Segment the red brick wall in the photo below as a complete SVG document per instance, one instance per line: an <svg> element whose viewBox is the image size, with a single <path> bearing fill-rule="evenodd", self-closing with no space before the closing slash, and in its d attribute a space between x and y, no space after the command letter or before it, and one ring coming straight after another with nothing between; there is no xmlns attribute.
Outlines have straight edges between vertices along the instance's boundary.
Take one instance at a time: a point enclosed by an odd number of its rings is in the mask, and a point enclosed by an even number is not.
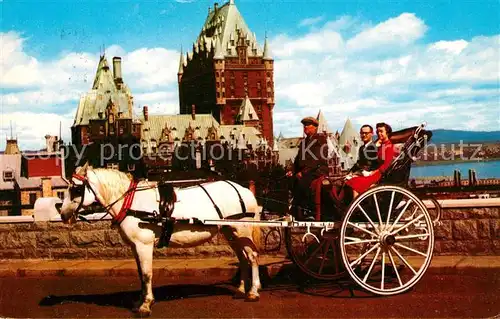
<svg viewBox="0 0 500 319"><path fill-rule="evenodd" d="M55 157L57 156L52 156L49 158L46 156L35 157L37 158L31 158L27 160L28 176L29 177L57 176L62 176L62 159Z"/></svg>

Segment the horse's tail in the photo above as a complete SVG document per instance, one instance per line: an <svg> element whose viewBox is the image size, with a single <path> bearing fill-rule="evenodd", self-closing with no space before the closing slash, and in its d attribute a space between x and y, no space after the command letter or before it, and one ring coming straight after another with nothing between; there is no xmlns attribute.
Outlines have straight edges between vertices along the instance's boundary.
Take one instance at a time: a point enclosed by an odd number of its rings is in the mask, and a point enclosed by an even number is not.
<svg viewBox="0 0 500 319"><path fill-rule="evenodd" d="M248 206L248 210L249 212L253 212L255 214L253 220L255 221L259 221L262 208L263 207L259 206L254 194L251 191L251 200ZM257 251L261 251L262 243L261 234L262 236L262 231L260 226L251 226L252 228L251 233L252 239L256 247Z"/></svg>

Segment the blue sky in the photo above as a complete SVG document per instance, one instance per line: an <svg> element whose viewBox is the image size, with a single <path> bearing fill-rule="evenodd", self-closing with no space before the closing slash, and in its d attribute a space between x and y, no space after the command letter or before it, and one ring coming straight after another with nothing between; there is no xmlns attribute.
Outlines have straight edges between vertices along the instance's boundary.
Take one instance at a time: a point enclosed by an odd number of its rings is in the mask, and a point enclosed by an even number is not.
<svg viewBox="0 0 500 319"><path fill-rule="evenodd" d="M391 119L395 127L413 125L425 119L431 128L450 128L480 130L496 130L500 125L499 62L500 5L498 1L252 1L235 0L236 4L250 28L261 42L267 32L276 63L275 78L276 101L275 114L275 135L281 131L288 136L300 135L300 125L289 125L307 115L315 115L320 109L324 112L332 130L341 130L347 116L357 125ZM69 129L79 97L89 90L97 63L100 47L107 46L107 56L123 55L124 79L134 93L137 109L147 103L155 113L175 113L178 109L176 75L180 45L190 49L214 1L61 1L23 1L1 0L2 65L1 76L1 134L5 137L11 120L22 148L35 148L43 146L43 135L57 133L59 121L63 123L63 137L69 141ZM5 145L3 136L0 140L0 149Z"/></svg>

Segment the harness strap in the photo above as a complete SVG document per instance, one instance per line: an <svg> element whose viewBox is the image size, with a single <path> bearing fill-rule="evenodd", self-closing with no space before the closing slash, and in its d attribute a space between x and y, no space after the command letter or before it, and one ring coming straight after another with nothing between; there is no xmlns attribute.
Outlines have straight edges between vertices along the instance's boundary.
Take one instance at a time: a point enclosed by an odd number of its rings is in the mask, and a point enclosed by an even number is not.
<svg viewBox="0 0 500 319"><path fill-rule="evenodd" d="M225 182L231 186L236 192L239 198L240 203L242 211L242 214L245 215L246 213L246 208L243 200L239 192L235 186L231 183L226 180L223 181Z"/></svg>
<svg viewBox="0 0 500 319"><path fill-rule="evenodd" d="M220 219L224 219L224 218L219 208L216 204L213 199L203 185L199 184L198 186L204 191L212 203L216 211L219 216Z"/></svg>
<svg viewBox="0 0 500 319"><path fill-rule="evenodd" d="M118 224L120 224L125 218L127 216L127 212L130 208L132 204L136 190L138 182L132 180L128 189L121 208L120 211L114 219L113 223Z"/></svg>

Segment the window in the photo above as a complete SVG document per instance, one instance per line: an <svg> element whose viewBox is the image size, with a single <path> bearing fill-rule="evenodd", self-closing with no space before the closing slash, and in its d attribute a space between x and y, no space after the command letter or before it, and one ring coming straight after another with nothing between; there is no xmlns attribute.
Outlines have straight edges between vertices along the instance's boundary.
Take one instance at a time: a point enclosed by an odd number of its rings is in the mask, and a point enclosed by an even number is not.
<svg viewBox="0 0 500 319"><path fill-rule="evenodd" d="M57 193L57 197L62 200L64 200L64 191L58 191Z"/></svg>
<svg viewBox="0 0 500 319"><path fill-rule="evenodd" d="M109 163L105 166L109 169L117 169L117 170L119 169L119 165L116 163Z"/></svg>
<svg viewBox="0 0 500 319"><path fill-rule="evenodd" d="M3 174L3 180L6 181L10 181L14 180L13 171L4 171Z"/></svg>
<svg viewBox="0 0 500 319"><path fill-rule="evenodd" d="M128 171L135 171L135 164L128 164L127 167Z"/></svg>
<svg viewBox="0 0 500 319"><path fill-rule="evenodd" d="M29 196L29 203L30 205L34 205L36 201L37 197L36 193L30 193Z"/></svg>
<svg viewBox="0 0 500 319"><path fill-rule="evenodd" d="M99 135L105 135L105 130L103 125L102 124L99 128Z"/></svg>
<svg viewBox="0 0 500 319"><path fill-rule="evenodd" d="M257 89L259 89L260 91L261 87L261 81L258 81L257 84Z"/></svg>

